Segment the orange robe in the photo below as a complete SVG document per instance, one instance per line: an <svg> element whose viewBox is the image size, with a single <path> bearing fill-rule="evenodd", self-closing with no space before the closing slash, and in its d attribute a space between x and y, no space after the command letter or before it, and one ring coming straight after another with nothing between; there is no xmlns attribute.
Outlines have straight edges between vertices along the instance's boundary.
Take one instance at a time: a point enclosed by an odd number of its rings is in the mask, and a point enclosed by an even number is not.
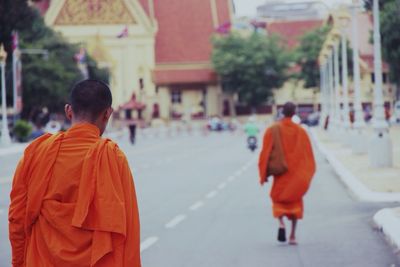
<svg viewBox="0 0 400 267"><path fill-rule="evenodd" d="M125 156L115 143L107 139L100 138L99 130L96 126L84 123L76 125L66 132L53 135L47 134L37 139L25 150L24 155L17 168L13 181L9 214L9 233L12 249L12 266L57 267L90 266L103 267L141 267L140 252L140 234L138 209L133 179Z"/></svg>
<svg viewBox="0 0 400 267"><path fill-rule="evenodd" d="M288 117L278 122L280 129L280 135L283 149L288 167L288 171L282 175L274 177L273 185L270 194L273 204L273 215L277 218L283 216L300 219L303 217L303 198L309 187L316 168L315 161L310 141L306 132L302 127L292 122ZM272 135L271 128L268 128L264 136L262 150L259 157L259 169L260 183L262 184L268 180L266 176L268 160L271 152L274 141Z"/></svg>

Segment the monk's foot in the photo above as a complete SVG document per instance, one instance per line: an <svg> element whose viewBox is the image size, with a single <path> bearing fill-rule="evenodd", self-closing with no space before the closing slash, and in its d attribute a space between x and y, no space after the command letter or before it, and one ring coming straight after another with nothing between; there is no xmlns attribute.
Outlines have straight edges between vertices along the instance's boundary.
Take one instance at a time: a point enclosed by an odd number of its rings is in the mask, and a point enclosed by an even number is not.
<svg viewBox="0 0 400 267"><path fill-rule="evenodd" d="M295 240L297 239L290 237L292 238L290 238L288 243L290 244L288 245L293 245L294 246L298 245L297 241Z"/></svg>
<svg viewBox="0 0 400 267"><path fill-rule="evenodd" d="M286 232L284 227L280 227L278 231L278 238L277 238L279 242L286 242Z"/></svg>

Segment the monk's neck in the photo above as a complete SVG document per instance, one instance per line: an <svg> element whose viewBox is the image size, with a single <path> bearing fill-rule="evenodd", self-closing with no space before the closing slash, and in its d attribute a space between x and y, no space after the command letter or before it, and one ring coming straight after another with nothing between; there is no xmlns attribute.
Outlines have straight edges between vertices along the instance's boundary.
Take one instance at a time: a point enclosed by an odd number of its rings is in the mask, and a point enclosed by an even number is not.
<svg viewBox="0 0 400 267"><path fill-rule="evenodd" d="M99 137L101 134L101 132L98 126L92 123L84 121L74 121L76 122L72 122L71 127L69 130L69 132L81 132L82 134L87 133L94 136Z"/></svg>

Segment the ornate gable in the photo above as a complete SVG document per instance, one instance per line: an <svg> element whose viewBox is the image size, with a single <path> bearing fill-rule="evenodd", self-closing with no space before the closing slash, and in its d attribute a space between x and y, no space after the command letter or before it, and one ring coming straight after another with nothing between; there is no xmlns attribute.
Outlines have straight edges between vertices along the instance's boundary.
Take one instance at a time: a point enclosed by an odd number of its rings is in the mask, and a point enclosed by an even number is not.
<svg viewBox="0 0 400 267"><path fill-rule="evenodd" d="M130 12L126 5L124 0L66 0L63 5L55 20L54 25L62 26L65 25L87 25L110 24L136 24L137 22Z"/></svg>

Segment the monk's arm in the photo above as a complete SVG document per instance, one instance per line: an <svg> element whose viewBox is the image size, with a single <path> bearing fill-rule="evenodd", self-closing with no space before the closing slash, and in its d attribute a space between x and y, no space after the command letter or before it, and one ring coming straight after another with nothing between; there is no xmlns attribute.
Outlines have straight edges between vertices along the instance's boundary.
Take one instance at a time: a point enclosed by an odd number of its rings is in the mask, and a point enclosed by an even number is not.
<svg viewBox="0 0 400 267"><path fill-rule="evenodd" d="M127 247L130 251L125 257L126 266L139 267L141 266L140 251L140 226L138 205L137 201L136 194L133 177L126 158L122 153L119 157L120 164L122 184L124 191L124 195L126 208L127 220L127 238L126 242L128 243Z"/></svg>
<svg viewBox="0 0 400 267"><path fill-rule="evenodd" d="M14 176L12 188L10 196L9 219L9 236L11 244L12 250L12 267L24 266L25 254L25 244L26 240L25 233L25 217L27 196L27 192L26 177L24 177L23 170L24 161L22 158L18 165Z"/></svg>
<svg viewBox="0 0 400 267"><path fill-rule="evenodd" d="M262 149L259 156L258 166L259 170L259 181L262 186L265 182L267 182L267 177L266 177L268 161L269 157L272 147L272 133L270 129L267 129L264 135Z"/></svg>

